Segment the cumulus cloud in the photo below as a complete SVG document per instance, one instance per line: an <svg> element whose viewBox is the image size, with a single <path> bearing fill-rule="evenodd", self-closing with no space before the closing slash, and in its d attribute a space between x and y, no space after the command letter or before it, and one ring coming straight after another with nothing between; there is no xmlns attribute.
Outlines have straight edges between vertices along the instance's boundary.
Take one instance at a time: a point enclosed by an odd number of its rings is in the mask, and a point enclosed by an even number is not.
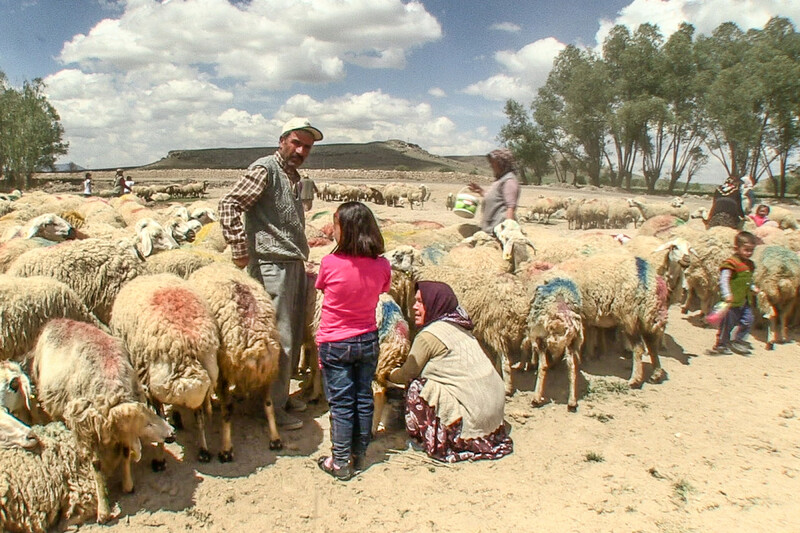
<svg viewBox="0 0 800 533"><path fill-rule="evenodd" d="M495 61L502 67L503 72L473 84L464 89L464 93L480 96L490 100L503 101L512 98L523 101L529 101L535 96L536 90L544 84L554 59L565 46L554 38L550 37L529 44L517 51L500 51L495 54Z"/></svg>
<svg viewBox="0 0 800 533"><path fill-rule="evenodd" d="M763 27L771 17L779 15L795 20L800 20L800 2L793 0L760 0L756 2L752 0L634 0L623 8L613 20L602 19L596 37L596 44L600 47L614 25L621 24L633 29L646 22L658 25L662 34L666 37L674 33L682 22L686 21L692 24L700 34L710 35L716 27L725 22L733 22L745 29Z"/></svg>
<svg viewBox="0 0 800 533"><path fill-rule="evenodd" d="M515 23L509 22L504 22L500 23L491 24L490 28L491 30L508 32L511 33L516 33L521 31L521 27Z"/></svg>
<svg viewBox="0 0 800 533"><path fill-rule="evenodd" d="M65 43L58 58L66 67L45 79L48 97L59 111L70 146L69 159L87 166L142 164L160 158L170 149L269 144L292 108L303 108L304 95L287 99L286 92L301 84L324 84L344 79L348 65L375 69L404 68L409 52L441 37L441 25L418 1L388 0L314 0L252 0L244 3L225 0L188 0L170 3L141 0L109 1L109 17ZM388 101L390 108L414 108L413 103ZM374 135L383 130L373 125ZM358 105L356 98L349 113Z"/></svg>
<svg viewBox="0 0 800 533"><path fill-rule="evenodd" d="M438 87L434 87L428 90L428 94L437 98L443 98L447 96L445 91L442 89Z"/></svg>

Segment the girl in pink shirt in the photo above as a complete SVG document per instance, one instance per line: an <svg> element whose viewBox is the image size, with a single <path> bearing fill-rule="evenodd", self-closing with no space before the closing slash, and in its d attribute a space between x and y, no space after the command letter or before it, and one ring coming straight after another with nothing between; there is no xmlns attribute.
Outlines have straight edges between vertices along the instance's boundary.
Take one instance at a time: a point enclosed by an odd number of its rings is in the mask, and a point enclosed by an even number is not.
<svg viewBox="0 0 800 533"><path fill-rule="evenodd" d="M315 287L324 292L320 323L316 336L324 387L329 406L331 429L332 455L319 458L318 464L321 469L340 480L347 480L363 469L368 445L370 441L374 403L371 386L378 359L378 336L375 313L380 294L390 289L391 269L389 262L380 255L384 252L384 241L376 220L368 207L361 202L346 202L341 204L334 215L334 234L337 244L333 252L322 259Z"/></svg>

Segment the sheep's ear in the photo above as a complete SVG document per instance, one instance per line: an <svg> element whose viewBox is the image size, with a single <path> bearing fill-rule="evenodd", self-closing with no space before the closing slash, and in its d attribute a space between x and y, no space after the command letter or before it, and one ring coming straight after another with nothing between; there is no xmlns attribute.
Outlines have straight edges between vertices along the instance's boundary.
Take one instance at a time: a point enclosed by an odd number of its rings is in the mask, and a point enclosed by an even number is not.
<svg viewBox="0 0 800 533"><path fill-rule="evenodd" d="M9 383L9 388L13 391L19 393L22 398L29 413L31 412L31 407L30 398L32 395L30 383L26 377L20 376L15 376Z"/></svg>
<svg viewBox="0 0 800 533"><path fill-rule="evenodd" d="M149 257L153 251L153 244L152 239L149 233L145 231L140 234L140 240L142 248L142 252L145 257Z"/></svg>
<svg viewBox="0 0 800 533"><path fill-rule="evenodd" d="M39 225L35 225L30 227L26 236L27 239L31 239L37 236L38 233L40 229Z"/></svg>

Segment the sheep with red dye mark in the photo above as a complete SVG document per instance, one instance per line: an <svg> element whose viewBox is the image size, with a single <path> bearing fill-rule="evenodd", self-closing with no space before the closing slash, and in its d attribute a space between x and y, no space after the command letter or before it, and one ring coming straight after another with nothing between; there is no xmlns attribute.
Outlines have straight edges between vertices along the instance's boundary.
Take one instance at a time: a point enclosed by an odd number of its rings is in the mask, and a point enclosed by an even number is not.
<svg viewBox="0 0 800 533"><path fill-rule="evenodd" d="M4 449L0 445L0 531L15 532L43 533L57 527L61 530L67 526L81 524L96 515L97 503L92 467L92 457L88 450L79 444L72 432L61 423L51 423L45 426L35 426L28 429L36 445L32 450L15 447Z"/></svg>
<svg viewBox="0 0 800 533"><path fill-rule="evenodd" d="M281 449L282 445L276 422L274 407L271 400L270 387L278 375L280 352L280 338L276 323L276 313L271 297L260 283L230 263L215 263L196 270L188 279L196 291L203 296L219 328L220 341L217 357L219 372L217 390L222 412L222 444L219 458L221 462L233 461L233 447L231 433L231 420L234 402L232 389L243 394L257 393L263 396L263 404L270 435L269 449Z"/></svg>
<svg viewBox="0 0 800 533"><path fill-rule="evenodd" d="M588 333L594 331L587 328L602 328L619 327L633 349L633 359L632 374L628 384L633 388L640 388L644 380L642 357L645 351L650 355L653 371L649 381L656 383L663 381L668 376L661 366L658 353L667 323L668 301L668 292L665 280L657 275L655 266L641 258L618 254L600 254L585 258L577 258L561 263L552 271L552 275L566 274L574 281L580 290L581 302L580 314Z"/></svg>
<svg viewBox="0 0 800 533"><path fill-rule="evenodd" d="M583 342L583 324L580 312L582 302L580 292L575 282L570 278L563 275L544 280L535 289L528 320L529 330L529 338L538 357L538 375L532 403L536 407L545 403L544 389L548 369L560 360L565 360L569 370L569 387L568 410L572 412L577 411L577 376L581 359L580 355Z"/></svg>
<svg viewBox="0 0 800 533"><path fill-rule="evenodd" d="M0 274L0 360L22 360L25 354L33 348L41 330L51 318L69 318L99 326L100 323L83 302L77 293L65 284L49 277L37 276L23 278L13 277L6 274Z"/></svg>
<svg viewBox="0 0 800 533"><path fill-rule="evenodd" d="M198 427L198 459L206 463L211 460L205 432L205 412L210 412L210 397L216 385L219 372L217 358L220 341L217 323L203 296L188 282L172 274L142 275L122 287L114 303L110 327L114 335L121 338L150 400L161 414L166 404L189 409L194 412ZM153 469L164 469L165 461L161 458L153 461Z"/></svg>
<svg viewBox="0 0 800 533"><path fill-rule="evenodd" d="M129 493L134 490L130 461L138 461L141 456L142 443L161 443L175 439L173 429L146 404L146 396L121 341L92 325L67 319L50 320L41 332L30 361L32 376L36 384L38 401L44 412L53 419L63 421L74 433L81 445L91 451L98 506L97 521L104 522L112 516L107 494L107 476L121 463L123 492Z"/></svg>

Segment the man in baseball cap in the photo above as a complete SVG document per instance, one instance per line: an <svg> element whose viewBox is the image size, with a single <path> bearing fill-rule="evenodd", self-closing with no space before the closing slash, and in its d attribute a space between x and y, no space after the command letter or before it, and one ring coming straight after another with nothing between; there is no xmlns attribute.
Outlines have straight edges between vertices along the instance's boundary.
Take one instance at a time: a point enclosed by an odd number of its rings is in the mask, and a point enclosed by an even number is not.
<svg viewBox="0 0 800 533"><path fill-rule="evenodd" d="M307 406L298 398L289 396L290 378L298 363L304 323L306 283L305 262L308 257L309 249L304 230L304 210L300 199L295 193L295 187L301 178L297 170L308 156L315 142L323 139L323 134L305 118L291 118L281 129L278 148L273 154L254 161L245 173L219 202L219 220L225 240L230 246L233 263L240 268L247 268L248 274L261 283L272 298L276 313L276 322L281 344L278 375L270 389L277 425L284 430L300 429L304 422L286 411L303 411Z"/></svg>

